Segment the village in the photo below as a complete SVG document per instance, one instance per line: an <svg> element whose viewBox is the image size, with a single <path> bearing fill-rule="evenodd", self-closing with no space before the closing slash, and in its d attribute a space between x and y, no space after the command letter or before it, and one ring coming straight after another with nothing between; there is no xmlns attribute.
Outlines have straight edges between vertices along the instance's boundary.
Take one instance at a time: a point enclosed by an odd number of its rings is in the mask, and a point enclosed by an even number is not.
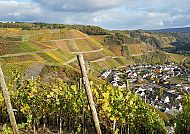
<svg viewBox="0 0 190 134"><path fill-rule="evenodd" d="M135 65L122 69L108 69L103 72L101 76L102 78L106 80L110 83L115 87L125 88L131 90L136 93L144 99L144 101L150 104L161 111L165 113L170 115L174 115L183 109L182 108L181 100L182 98L184 93L190 93L190 71L179 65L172 63L167 63L163 65L150 65L146 64L140 65Z"/></svg>

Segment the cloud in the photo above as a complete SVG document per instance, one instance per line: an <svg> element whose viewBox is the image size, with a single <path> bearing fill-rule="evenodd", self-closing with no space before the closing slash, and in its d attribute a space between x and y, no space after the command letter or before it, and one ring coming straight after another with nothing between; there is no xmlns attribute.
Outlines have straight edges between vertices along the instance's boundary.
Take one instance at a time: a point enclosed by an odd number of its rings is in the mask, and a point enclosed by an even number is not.
<svg viewBox="0 0 190 134"><path fill-rule="evenodd" d="M182 1L174 0L168 0L167 2L164 0L153 0L149 1L145 0L51 0L53 1L45 0L0 0L0 20L5 21L28 21L37 22L58 23L94 25L98 25L110 29L152 29L169 27L188 26L190 21L190 0L180 0Z"/></svg>
<svg viewBox="0 0 190 134"><path fill-rule="evenodd" d="M124 1L126 0L51 0L53 1L45 0L33 0L34 2L39 3L39 4L42 8L46 8L46 9L58 12L94 12L100 10L105 10L110 9L121 5L126 2Z"/></svg>
<svg viewBox="0 0 190 134"><path fill-rule="evenodd" d="M107 11L96 13L95 18L100 18L102 19L97 19L102 21L97 21L98 25L102 25L107 28L116 29L148 29L161 28L165 26L164 20L167 20L171 18L171 16L170 15L166 13L151 12L142 11L138 11L131 9L122 9L122 10L118 8L119 9L112 10L108 12ZM107 19L103 20L102 18L106 18L105 17L106 15ZM111 15L113 17L107 17ZM121 13L122 11L122 15Z"/></svg>
<svg viewBox="0 0 190 134"><path fill-rule="evenodd" d="M6 0L8 1L0 1L0 20L11 21L27 21L32 20L36 18L37 19L39 15L42 11L38 6L36 3L20 2L16 1L12 1Z"/></svg>

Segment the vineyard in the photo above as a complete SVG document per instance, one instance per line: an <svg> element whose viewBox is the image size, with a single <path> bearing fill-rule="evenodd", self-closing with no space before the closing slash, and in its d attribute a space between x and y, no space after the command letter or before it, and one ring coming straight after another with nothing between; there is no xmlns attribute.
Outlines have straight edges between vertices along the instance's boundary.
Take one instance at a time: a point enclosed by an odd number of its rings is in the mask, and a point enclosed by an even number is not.
<svg viewBox="0 0 190 134"><path fill-rule="evenodd" d="M47 30L34 30L8 29L0 29L0 63L11 99L13 109L19 129L19 133L23 134L30 133L75 133L92 134L96 133L94 122L85 88L81 79L80 67L76 57L77 53L83 53L88 74L90 81L92 95L94 100L101 129L103 134L115 133L145 134L149 133L156 134L167 134L166 124L176 122L177 126L176 129L180 130L180 126L184 118L189 116L187 98L184 102L184 112L177 115L181 120L176 121L148 104L139 96L131 91L129 86L126 88L114 87L98 77L105 69L117 68L117 69L138 63L148 63L152 64L163 63L169 61L179 63L187 58L177 54L167 53L156 49L150 45L139 43L134 44L114 45L107 46L101 44L105 36L89 36L77 30L63 29ZM6 108L2 91L0 89L0 133L7 134L11 134L12 132L8 115ZM170 40L170 38L164 38L165 48ZM130 37L130 42L135 40ZM124 55L122 51L127 51Z"/></svg>
<svg viewBox="0 0 190 134"><path fill-rule="evenodd" d="M128 44L127 47L129 48L127 48L129 55L139 55L145 53L145 54L152 51L155 51L153 47L149 45L137 44Z"/></svg>
<svg viewBox="0 0 190 134"><path fill-rule="evenodd" d="M30 42L0 42L0 55L10 54L19 53L28 52L32 52L41 50L42 49Z"/></svg>
<svg viewBox="0 0 190 134"><path fill-rule="evenodd" d="M29 32L29 36L28 40L43 41L57 40L66 39L80 38L84 38L88 37L84 34L76 30L69 30L64 29L60 30L53 30L39 31L33 31L34 33L30 33ZM23 34L23 36L25 35L27 34ZM35 35L35 32L37 32L36 33Z"/></svg>
<svg viewBox="0 0 190 134"><path fill-rule="evenodd" d="M19 133L23 134L28 133L83 133L90 134L96 133L84 87L79 83L81 76L78 72L72 71L68 68L60 68L56 66L51 67L47 66L42 71L41 76L34 79L30 79L24 80L21 74L24 72L23 68L31 67L35 67L29 63L17 64L8 64L2 67L4 74L10 77L5 77L7 82L7 86L11 96L11 100L19 130ZM102 133L143 133L151 133L166 134L167 130L164 123L168 123L168 117L150 105L146 103L136 94L130 91L130 87L126 88L114 87L105 83L98 83L91 81L91 89L96 106L100 123ZM3 97L2 91L0 91L0 131L4 134L8 134L12 132L9 122ZM189 116L189 102L188 95L184 97L184 112L179 114L178 116L176 131L186 130L186 127L180 128L179 125L184 122L184 118ZM125 59L114 58L115 62L123 63ZM51 73L55 76L53 77L49 77ZM108 62L106 66L110 66ZM106 62L102 65L105 66Z"/></svg>
<svg viewBox="0 0 190 134"><path fill-rule="evenodd" d="M128 61L128 60L125 59L127 58L105 58L107 59L102 59L102 61L90 62L90 63L93 67L93 68L99 72L103 72L101 71L107 69L111 68L115 68L129 65L133 64L133 63Z"/></svg>
<svg viewBox="0 0 190 134"><path fill-rule="evenodd" d="M57 133L58 131L62 133L77 133L95 133L95 129L93 123L84 88L77 82L72 84L65 83L62 79L57 78L45 83L39 78L33 80L29 80L23 81L17 74L13 73L14 81L8 84L8 88L11 95L12 104L15 110L16 119L18 123L20 133L33 133L34 130L40 133L48 133L52 132ZM102 130L102 133L109 133L113 131L113 122L115 122L115 131L119 133L149 133L153 132L158 133L166 133L167 131L162 120L157 112L147 104L137 95L126 89L117 88L117 89L105 84L99 85L91 83L91 88L96 105L101 126ZM0 122L4 124L8 122L7 117L5 106L2 95L0 92L0 108L2 109L0 113ZM11 129L7 126L3 126L3 131L8 133ZM14 82L17 82L16 87L14 83Z"/></svg>
<svg viewBox="0 0 190 134"><path fill-rule="evenodd" d="M186 59L186 57L182 55L177 54L167 53L169 58L169 60L173 61L177 63L179 63L184 60Z"/></svg>
<svg viewBox="0 0 190 134"><path fill-rule="evenodd" d="M123 47L126 49L126 54L127 58L121 56L122 54L122 50L121 46L117 45L112 46L108 47L101 44L101 40L103 40L104 36L89 36L81 32L76 30L63 29L47 30L49 29L41 30L30 30L12 29L8 29L4 28L6 29L1 29L0 44L0 56L1 64L12 63L21 63L29 61L30 62L39 62L44 64L59 65L63 65L67 64L72 67L80 69L76 67L78 63L73 59L77 53L82 52L86 61L90 63L91 68L93 68L95 72L100 72L108 68L120 67L128 65L132 63L140 63L143 59L151 62L155 60L156 61L161 60L158 58L153 56L152 60L150 57L152 56L146 55L154 49L149 45L141 44L129 44ZM168 54L168 59L175 62L179 62L183 60L183 58L176 55ZM163 56L166 57L166 54L162 53ZM165 39L165 42L170 41L167 39Z"/></svg>
<svg viewBox="0 0 190 134"><path fill-rule="evenodd" d="M4 76L5 74L5 79L7 82L11 80L14 76L13 73L15 73L15 74L20 76L20 78L30 64L32 63L28 61L27 62L19 63L15 63L5 64L1 66L3 70Z"/></svg>

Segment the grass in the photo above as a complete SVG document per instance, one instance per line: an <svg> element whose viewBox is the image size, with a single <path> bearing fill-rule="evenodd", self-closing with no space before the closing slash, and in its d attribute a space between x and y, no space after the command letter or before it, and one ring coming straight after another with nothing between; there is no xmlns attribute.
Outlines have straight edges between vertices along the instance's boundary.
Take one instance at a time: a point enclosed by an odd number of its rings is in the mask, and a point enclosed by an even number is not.
<svg viewBox="0 0 190 134"><path fill-rule="evenodd" d="M75 41L77 45L81 52L82 51L89 51L94 50L92 46L89 42L88 40L82 40L78 39L80 40L75 40ZM95 48L95 47L94 46L94 48ZM98 48L97 47L97 49L98 49Z"/></svg>
<svg viewBox="0 0 190 134"><path fill-rule="evenodd" d="M41 41L51 40L55 39L52 37L55 36L51 33L48 33L44 35Z"/></svg>
<svg viewBox="0 0 190 134"><path fill-rule="evenodd" d="M79 64L78 61L76 61L69 64L69 65L75 69L80 70Z"/></svg>
<svg viewBox="0 0 190 134"><path fill-rule="evenodd" d="M31 35L30 36L29 40L44 41L53 40L63 39L78 38L83 38L87 36L88 35L86 35L79 31L75 30L61 29L62 30L58 29L48 30L49 29L39 30L34 30L22 31L21 29L17 28L0 28L0 35L4 35L7 34L11 36L19 35L19 36L23 35L23 36L27 35Z"/></svg>

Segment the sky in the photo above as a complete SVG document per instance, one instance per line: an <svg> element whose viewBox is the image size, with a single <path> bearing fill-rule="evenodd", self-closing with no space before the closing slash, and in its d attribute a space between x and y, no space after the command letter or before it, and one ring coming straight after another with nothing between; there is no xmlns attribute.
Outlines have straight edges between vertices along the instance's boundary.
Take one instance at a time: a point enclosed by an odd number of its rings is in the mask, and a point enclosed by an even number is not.
<svg viewBox="0 0 190 134"><path fill-rule="evenodd" d="M190 26L190 0L0 0L0 21L8 21L41 22L52 23L73 24L96 25L100 26L107 29L159 29L164 28L183 27Z"/></svg>

